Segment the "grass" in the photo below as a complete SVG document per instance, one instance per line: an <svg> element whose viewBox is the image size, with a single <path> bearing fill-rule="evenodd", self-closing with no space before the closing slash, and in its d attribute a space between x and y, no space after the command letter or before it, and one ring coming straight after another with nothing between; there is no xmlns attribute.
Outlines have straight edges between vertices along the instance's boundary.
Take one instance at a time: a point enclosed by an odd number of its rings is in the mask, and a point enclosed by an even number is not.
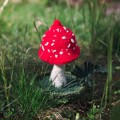
<svg viewBox="0 0 120 120"><path fill-rule="evenodd" d="M42 4L29 4L25 3L17 4L9 4L4 10L0 17L0 99L0 119L4 118L9 120L18 119L28 120L41 119L57 119L57 117L60 119L70 119L93 120L99 118L95 116L100 116L103 111L105 111L106 107L103 110L103 107L97 108L93 101L94 101L94 95L92 95L92 101L85 100L87 101L82 102L78 99L79 103L77 107L75 101L70 102L64 98L52 98L49 92L49 88L43 89L38 85L39 81L38 76L49 71L51 66L38 60L37 53L42 36L44 32L51 24L56 17L61 20L63 24L72 29L76 35L78 43L81 47L81 57L74 64L79 64L82 60L86 59L86 54L93 54L93 59L97 60L100 54L104 55L107 54L108 66L108 73L106 85L104 86L106 91L104 91L103 96L103 101L107 107L108 103L108 99L112 102L113 89L111 88L112 80L112 67L114 67L112 63L112 58L115 54L119 57L119 51L120 43L118 38L120 37L119 30L119 25L117 21L108 22L109 17L104 18L103 11L103 7L102 5L98 11L97 6L97 2L94 0L91 2L87 1L87 5L80 8L82 9L77 9L58 4L53 6L45 6ZM88 104L84 109L82 113L81 107L78 111L77 108L81 102L81 106L84 102ZM38 28L36 33L35 24L37 24L39 19L42 23ZM90 94L94 94L95 92L95 88ZM116 40L118 41L117 48L116 47ZM91 106L89 106L89 102L92 102ZM74 63L69 66L73 67ZM95 6L96 11L93 10ZM101 103L95 103L99 105ZM112 22L112 25L109 24ZM101 101L101 98L98 99ZM111 115L114 116L114 114Z"/></svg>

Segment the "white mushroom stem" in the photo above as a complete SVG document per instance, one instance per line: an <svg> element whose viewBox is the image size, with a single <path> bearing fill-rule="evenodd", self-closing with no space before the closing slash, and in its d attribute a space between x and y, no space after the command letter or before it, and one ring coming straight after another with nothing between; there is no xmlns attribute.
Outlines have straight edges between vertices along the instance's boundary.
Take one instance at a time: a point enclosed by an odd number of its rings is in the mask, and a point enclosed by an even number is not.
<svg viewBox="0 0 120 120"><path fill-rule="evenodd" d="M58 88L59 88L66 84L66 80L64 72L65 72L65 65L54 65L50 76L50 80L52 81L52 85L53 85Z"/></svg>

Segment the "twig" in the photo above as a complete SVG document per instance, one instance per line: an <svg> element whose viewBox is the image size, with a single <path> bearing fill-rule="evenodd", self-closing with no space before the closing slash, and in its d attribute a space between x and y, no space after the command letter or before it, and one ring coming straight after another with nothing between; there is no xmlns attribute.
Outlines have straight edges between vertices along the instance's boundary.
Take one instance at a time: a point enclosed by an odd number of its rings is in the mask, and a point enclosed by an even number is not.
<svg viewBox="0 0 120 120"><path fill-rule="evenodd" d="M3 4L0 8L0 15L1 15L3 11L7 4L8 4L9 0L5 0Z"/></svg>

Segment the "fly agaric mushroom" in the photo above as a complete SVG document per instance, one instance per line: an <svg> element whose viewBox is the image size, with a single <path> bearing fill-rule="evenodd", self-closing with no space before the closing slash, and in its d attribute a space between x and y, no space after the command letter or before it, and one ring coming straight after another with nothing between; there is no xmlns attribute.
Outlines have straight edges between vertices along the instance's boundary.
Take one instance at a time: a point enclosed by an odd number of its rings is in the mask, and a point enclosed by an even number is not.
<svg viewBox="0 0 120 120"><path fill-rule="evenodd" d="M70 29L63 26L59 20L55 20L53 24L44 34L42 38L42 43L40 44L40 48L38 52L38 55L40 59L50 64L54 65L50 76L50 81L52 81L52 85L53 85L58 88L59 88L66 84L67 83L66 78L64 73L65 71L65 64L66 64L78 58L80 54L80 49L78 45L77 44L75 35Z"/></svg>

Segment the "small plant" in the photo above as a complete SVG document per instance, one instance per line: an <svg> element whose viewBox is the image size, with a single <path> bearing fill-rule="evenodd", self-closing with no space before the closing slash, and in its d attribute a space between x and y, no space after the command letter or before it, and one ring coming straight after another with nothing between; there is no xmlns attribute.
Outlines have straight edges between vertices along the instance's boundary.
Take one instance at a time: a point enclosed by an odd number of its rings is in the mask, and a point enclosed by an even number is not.
<svg viewBox="0 0 120 120"><path fill-rule="evenodd" d="M100 109L98 108L97 107L94 103L92 107L90 110L87 115L88 116L87 120L95 120L95 118L96 114L100 112Z"/></svg>

